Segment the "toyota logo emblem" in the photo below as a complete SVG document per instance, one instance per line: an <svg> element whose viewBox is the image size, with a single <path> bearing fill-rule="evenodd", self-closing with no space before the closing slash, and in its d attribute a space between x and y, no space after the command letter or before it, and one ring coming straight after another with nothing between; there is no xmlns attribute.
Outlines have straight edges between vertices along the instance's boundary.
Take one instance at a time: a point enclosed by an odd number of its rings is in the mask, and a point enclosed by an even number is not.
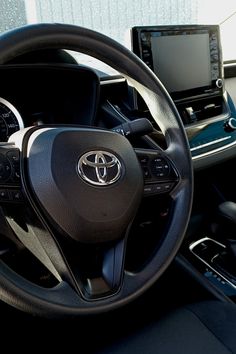
<svg viewBox="0 0 236 354"><path fill-rule="evenodd" d="M93 185L100 186L105 186L110 185L116 182L121 176L121 164L119 160L116 156L109 152L101 151L91 151L84 154L79 158L78 165L78 171L80 176L87 182Z"/></svg>

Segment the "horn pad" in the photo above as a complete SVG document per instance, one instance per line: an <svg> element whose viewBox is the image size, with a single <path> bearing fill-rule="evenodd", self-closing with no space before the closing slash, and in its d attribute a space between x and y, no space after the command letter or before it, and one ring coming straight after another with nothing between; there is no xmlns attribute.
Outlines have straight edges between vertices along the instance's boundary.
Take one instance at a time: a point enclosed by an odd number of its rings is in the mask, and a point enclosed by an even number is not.
<svg viewBox="0 0 236 354"><path fill-rule="evenodd" d="M115 240L121 237L136 214L143 192L143 175L135 153L129 141L124 137L116 133L104 130L77 128L42 128L36 130L32 128L31 134L27 133L28 138L23 140L27 144L27 178L29 185L44 212L56 226L61 228L67 235L76 240L85 243L96 243Z"/></svg>

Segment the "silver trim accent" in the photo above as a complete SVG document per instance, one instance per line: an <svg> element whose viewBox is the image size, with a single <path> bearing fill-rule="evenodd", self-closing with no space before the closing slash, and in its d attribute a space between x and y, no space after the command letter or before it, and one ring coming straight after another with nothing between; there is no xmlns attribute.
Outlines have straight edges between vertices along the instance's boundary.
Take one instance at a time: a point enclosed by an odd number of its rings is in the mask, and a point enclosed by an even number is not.
<svg viewBox="0 0 236 354"><path fill-rule="evenodd" d="M220 151L227 150L229 148L234 146L235 144L236 146L236 141L235 141L231 143L218 148L201 154L194 156L192 156L192 160L196 160L207 156L212 155L215 153L222 152Z"/></svg>
<svg viewBox="0 0 236 354"><path fill-rule="evenodd" d="M208 146L216 144L223 141L227 140L231 138L231 136L226 136L228 137L221 138L207 143L200 145L196 147L190 148L190 151L194 151Z"/></svg>
<svg viewBox="0 0 236 354"><path fill-rule="evenodd" d="M203 238L198 240L192 243L191 244L189 247L190 251L192 251L194 247L195 247L199 244L205 241L211 241L217 244L223 248L225 249L226 247L225 245L209 237L205 237Z"/></svg>
<svg viewBox="0 0 236 354"><path fill-rule="evenodd" d="M233 288L236 289L236 285L234 284L227 278L218 271L207 262L201 258L198 254L193 251L194 248L199 244L205 241L211 241L217 244L223 248L226 249L226 246L219 242L215 240L208 237L206 237L192 243L189 247L190 252L206 265L208 267Z"/></svg>
<svg viewBox="0 0 236 354"><path fill-rule="evenodd" d="M224 65L224 69L226 67L232 67L236 66L236 64L234 63L224 63L223 67Z"/></svg>
<svg viewBox="0 0 236 354"><path fill-rule="evenodd" d="M220 78L216 80L216 85L218 88L222 88L223 86L223 80Z"/></svg>
<svg viewBox="0 0 236 354"><path fill-rule="evenodd" d="M80 176L83 179L93 185L100 186L105 186L110 185L116 182L121 176L121 164L118 158L113 154L106 151L98 151L90 151L82 155L79 159L77 168ZM84 166L88 166L95 170L96 180L89 178L84 170ZM112 179L109 179L109 175L108 170L113 167L116 167L117 171L115 175ZM90 161L89 157L93 157L94 161ZM107 156L109 159L108 161Z"/></svg>
<svg viewBox="0 0 236 354"><path fill-rule="evenodd" d="M235 122L234 121L236 122L236 119L233 117L232 117L228 119L225 124L226 124L226 127L228 127L232 129L232 131L236 130L236 126L231 122Z"/></svg>
<svg viewBox="0 0 236 354"><path fill-rule="evenodd" d="M1 97L0 98L0 103L1 103L11 110L11 111L15 116L17 120L19 126L19 130L24 128L24 124L21 116L17 109L8 101L5 99Z"/></svg>
<svg viewBox="0 0 236 354"><path fill-rule="evenodd" d="M113 84L116 83L124 82L127 80L124 78L118 78L116 79L100 80L100 84L103 85Z"/></svg>

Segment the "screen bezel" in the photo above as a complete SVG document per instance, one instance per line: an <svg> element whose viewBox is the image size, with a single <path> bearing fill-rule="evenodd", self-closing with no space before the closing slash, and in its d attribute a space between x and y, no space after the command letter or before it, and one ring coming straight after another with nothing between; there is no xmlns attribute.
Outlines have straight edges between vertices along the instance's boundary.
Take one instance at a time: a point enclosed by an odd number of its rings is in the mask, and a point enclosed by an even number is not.
<svg viewBox="0 0 236 354"><path fill-rule="evenodd" d="M163 32L164 35L173 35L192 34L209 33L209 37L213 34L217 37L218 51L218 59L213 62L211 57L211 68L214 63L217 63L219 72L217 79L211 81L211 84L207 86L195 87L186 90L174 92L169 92L172 98L177 101L194 97L223 94L223 87L217 87L216 81L219 79L223 80L223 68L222 53L220 37L219 26L217 25L182 25L180 26L143 26L133 27L131 30L131 38L132 48L133 52L137 55L154 71L152 57L152 55L145 57L143 53L144 53L145 47L147 51L150 55L152 48L151 47L151 37L152 33ZM149 40L145 42L142 39L143 33Z"/></svg>

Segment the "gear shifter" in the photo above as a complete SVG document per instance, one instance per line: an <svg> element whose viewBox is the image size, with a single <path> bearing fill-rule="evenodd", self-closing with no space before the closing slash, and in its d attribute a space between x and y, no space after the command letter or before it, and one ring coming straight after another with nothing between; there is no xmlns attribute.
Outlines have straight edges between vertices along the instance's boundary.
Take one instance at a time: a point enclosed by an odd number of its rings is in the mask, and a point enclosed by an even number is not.
<svg viewBox="0 0 236 354"><path fill-rule="evenodd" d="M226 247L223 251L216 254L212 259L212 263L214 264L214 268L221 274L225 276L231 283L236 284L236 222L236 203L229 201L221 203L218 207L217 214L217 220L216 224L215 235Z"/></svg>
<svg viewBox="0 0 236 354"><path fill-rule="evenodd" d="M219 204L211 224L211 234L208 236L190 244L190 251L207 266L207 270L209 270L213 277L220 281L221 285L227 283L230 288L230 294L235 294L236 288L236 203L229 201ZM226 288L225 291L229 291Z"/></svg>

